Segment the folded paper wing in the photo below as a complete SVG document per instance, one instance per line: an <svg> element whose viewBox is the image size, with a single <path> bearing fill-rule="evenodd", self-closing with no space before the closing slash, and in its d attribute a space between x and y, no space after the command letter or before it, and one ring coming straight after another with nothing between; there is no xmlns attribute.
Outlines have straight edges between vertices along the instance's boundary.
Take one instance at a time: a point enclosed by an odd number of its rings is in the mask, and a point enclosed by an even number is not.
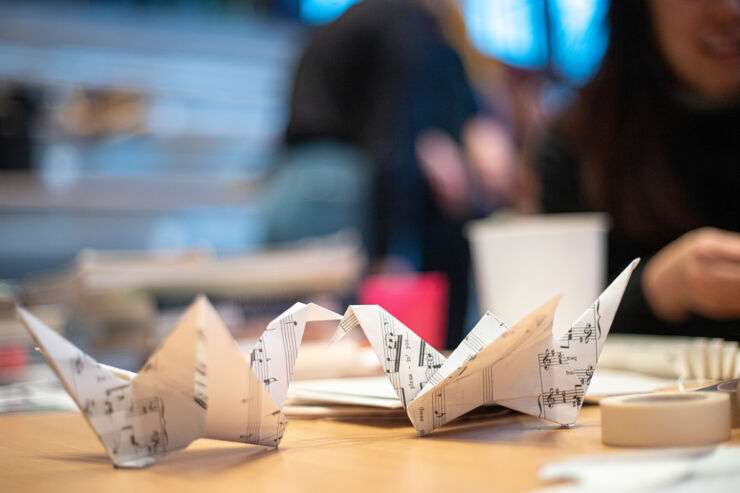
<svg viewBox="0 0 740 493"><path fill-rule="evenodd" d="M218 329L209 333L209 409L204 437L264 445L278 446L287 422L282 410L307 321L339 320L341 315L314 304L296 303L269 324L246 360L213 308L208 304L212 320L211 326Z"/></svg>
<svg viewBox="0 0 740 493"><path fill-rule="evenodd" d="M402 404L406 407L429 381L445 361L444 357L416 334L378 305L353 305L348 308L332 339L332 344L356 327L361 327L378 357Z"/></svg>
<svg viewBox="0 0 740 493"><path fill-rule="evenodd" d="M526 354L517 354L500 367L502 373L518 376L518 381L526 383L526 387L509 385L500 387L495 400L499 404L564 425L573 425L576 420L605 342L628 282L639 261L637 258L630 263L570 327L557 331L535 343Z"/></svg>
<svg viewBox="0 0 740 493"><path fill-rule="evenodd" d="M466 351L464 360L460 365L443 368L446 374L439 383L429 388L412 403L407 410L410 418L418 432L422 435L483 404L501 404L499 390L506 387L525 388L516 372L505 372L500 369L519 355L528 359L533 343L551 334L554 313L560 296L550 300L509 329L490 314L486 314L467 337L473 336L484 340L485 326L489 326L490 341L479 351L472 353ZM491 334L490 326L493 322L498 330ZM460 347L450 356L455 356Z"/></svg>
<svg viewBox="0 0 740 493"><path fill-rule="evenodd" d="M354 327L360 326L376 352L418 433L422 435L483 404L495 403L561 424L571 424L575 422L601 350L628 281L639 260L635 260L624 270L571 327L561 333L553 332L552 324L559 297L552 298L509 329L491 313L486 313L450 356L447 360L431 348L426 350L435 364L423 365L421 358L413 359L419 348L429 347L419 337L378 306L350 306L341 322L333 340L338 339Z"/></svg>
<svg viewBox="0 0 740 493"><path fill-rule="evenodd" d="M316 305L297 303L270 323L258 346L268 355L260 363L254 352L246 359L206 297L199 297L187 310L175 328L137 374L131 378L125 378L127 372L99 364L22 308L18 308L19 316L46 359L97 435L114 464L120 467L142 467L154 461L156 457L185 447L193 440L202 437L272 446L278 446L287 421L281 411L306 322L318 320L339 320L339 315Z"/></svg>

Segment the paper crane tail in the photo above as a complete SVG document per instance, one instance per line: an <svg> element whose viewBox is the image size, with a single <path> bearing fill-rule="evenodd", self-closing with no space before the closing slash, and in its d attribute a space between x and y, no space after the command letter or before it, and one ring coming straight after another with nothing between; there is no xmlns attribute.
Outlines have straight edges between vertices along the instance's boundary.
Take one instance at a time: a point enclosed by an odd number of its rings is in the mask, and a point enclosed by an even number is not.
<svg viewBox="0 0 740 493"><path fill-rule="evenodd" d="M198 338L195 326L180 325L167 339L138 376L131 381L120 378L45 325L24 309L19 308L18 313L48 363L78 406L115 465L123 467L141 467L153 461L155 457L184 447L201 434L205 423L205 408L198 401L196 375L195 369L203 363L198 357ZM177 358L177 369L167 362Z"/></svg>

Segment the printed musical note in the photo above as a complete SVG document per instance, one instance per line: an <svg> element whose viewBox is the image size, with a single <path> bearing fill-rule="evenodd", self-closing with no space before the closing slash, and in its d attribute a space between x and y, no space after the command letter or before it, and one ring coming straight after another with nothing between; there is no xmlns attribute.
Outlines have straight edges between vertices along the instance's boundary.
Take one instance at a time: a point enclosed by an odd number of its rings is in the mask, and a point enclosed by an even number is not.
<svg viewBox="0 0 740 493"><path fill-rule="evenodd" d="M567 362L567 359L562 351L557 352L550 348L549 348L543 353L538 354L539 366L545 371L549 370L551 366L556 365L561 365Z"/></svg>
<svg viewBox="0 0 740 493"><path fill-rule="evenodd" d="M594 369L592 365L588 365L586 368L580 369L573 369L572 373L577 377L580 384L582 385L586 385L590 384L592 378L594 373Z"/></svg>
<svg viewBox="0 0 740 493"><path fill-rule="evenodd" d="M549 390L543 393L538 396L539 406L541 417L547 418L546 410L552 409L554 406L563 405L569 405L575 408L580 408L583 398L584 393L583 386L577 383L572 389L549 388Z"/></svg>
<svg viewBox="0 0 740 493"><path fill-rule="evenodd" d="M570 344L573 339L573 333L572 329L569 329L565 335L565 336L560 338L559 343L560 348L565 349L570 348Z"/></svg>

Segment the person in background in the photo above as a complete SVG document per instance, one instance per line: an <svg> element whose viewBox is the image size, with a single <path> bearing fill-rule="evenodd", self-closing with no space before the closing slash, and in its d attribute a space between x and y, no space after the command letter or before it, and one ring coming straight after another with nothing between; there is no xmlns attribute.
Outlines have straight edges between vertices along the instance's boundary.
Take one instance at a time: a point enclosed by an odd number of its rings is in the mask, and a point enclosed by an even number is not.
<svg viewBox="0 0 740 493"><path fill-rule="evenodd" d="M268 218L271 223L270 241L284 241L307 235L331 232L341 226L360 226L375 272L387 273L401 270L440 271L447 275L450 290L447 345L454 347L462 337L468 299L470 255L463 231L464 221L498 205L506 187L510 147L501 126L494 120L483 116L458 53L443 35L441 23L447 3L436 0L365 0L350 7L340 18L314 31L296 70L290 103L290 116L285 135L285 152L270 183ZM487 191L473 191L480 183ZM468 143L468 152L461 150L462 143Z"/></svg>
<svg viewBox="0 0 740 493"><path fill-rule="evenodd" d="M32 128L37 109L37 98L28 90L24 88L0 85L0 172L6 171L27 172L33 170L33 155Z"/></svg>
<svg viewBox="0 0 740 493"><path fill-rule="evenodd" d="M541 176L541 202L544 212L605 211L611 215L612 225L609 242L609 275L612 279L633 257L643 257L639 269L632 277L612 330L628 332L690 335L740 340L740 129L740 0L617 0L609 6L610 42L601 66L572 107L556 119L535 154L535 165Z"/></svg>

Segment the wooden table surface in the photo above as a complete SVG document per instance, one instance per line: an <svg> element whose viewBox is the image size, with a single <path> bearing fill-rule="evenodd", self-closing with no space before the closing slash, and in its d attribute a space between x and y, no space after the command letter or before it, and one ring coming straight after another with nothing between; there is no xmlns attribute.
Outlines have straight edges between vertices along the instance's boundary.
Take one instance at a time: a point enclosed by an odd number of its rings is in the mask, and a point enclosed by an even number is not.
<svg viewBox="0 0 740 493"><path fill-rule="evenodd" d="M576 426L571 429L562 429L541 420L519 414L449 425L419 439L408 421L364 422L291 419L279 449L200 439L185 450L174 452L144 470L120 470L113 467L96 438L78 412L47 412L0 415L0 490L9 492L52 491L69 491L77 493L88 491L137 493L151 491L166 491L212 493L227 491L281 492L286 491L370 491L375 492L404 491L525 491L546 485L537 479L538 469L548 462L578 455L603 453L624 450L601 445L598 406L583 407ZM740 443L740 429L734 429L731 442Z"/></svg>

